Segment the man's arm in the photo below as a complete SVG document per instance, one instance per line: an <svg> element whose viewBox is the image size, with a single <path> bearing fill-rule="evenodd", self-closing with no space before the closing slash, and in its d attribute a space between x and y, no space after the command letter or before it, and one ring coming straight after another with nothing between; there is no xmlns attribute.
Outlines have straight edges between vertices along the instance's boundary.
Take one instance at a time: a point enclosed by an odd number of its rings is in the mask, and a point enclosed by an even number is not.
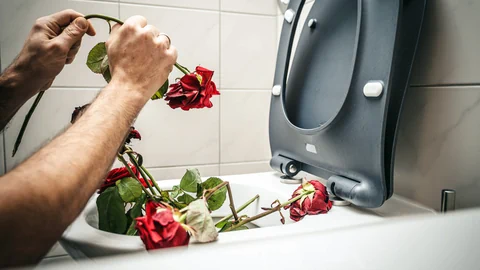
<svg viewBox="0 0 480 270"><path fill-rule="evenodd" d="M81 211L90 197L101 183L113 161L119 148L133 121L148 100L166 80L176 60L176 49L170 46L166 37L158 35L158 30L152 26L147 26L145 18L136 16L128 19L123 26L114 26L110 37L106 44L112 76L112 80L85 112L68 130L5 176L0 177L0 238L3 242L0 246L0 266L25 264L38 262Z"/></svg>
<svg viewBox="0 0 480 270"><path fill-rule="evenodd" d="M65 64L72 63L80 47L81 40L85 33L91 35L95 35L95 31L88 21L84 19L82 14L71 10L64 10L64 11L45 17L39 18L31 30L27 39L19 55L14 61L0 76L0 130L3 130L6 125L24 103L29 99L40 91L48 89L51 85L53 81L63 68Z"/></svg>

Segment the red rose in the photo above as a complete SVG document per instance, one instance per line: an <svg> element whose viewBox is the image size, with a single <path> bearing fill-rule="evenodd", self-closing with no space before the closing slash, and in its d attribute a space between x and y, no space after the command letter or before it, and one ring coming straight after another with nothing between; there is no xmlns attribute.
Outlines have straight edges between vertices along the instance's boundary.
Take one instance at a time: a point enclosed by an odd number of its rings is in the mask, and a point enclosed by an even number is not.
<svg viewBox="0 0 480 270"><path fill-rule="evenodd" d="M290 218L295 221L300 221L304 216L309 215L313 215L326 213L332 208L332 203L329 199L328 193L326 187L320 182L315 180L311 180L297 188L292 195L292 199L303 192L314 189L314 192L307 195L296 201L290 205L286 206L285 209L290 208Z"/></svg>
<svg viewBox="0 0 480 270"><path fill-rule="evenodd" d="M160 203L149 201L146 204L145 216L136 218L136 227L147 250L180 246L188 245L189 239L190 237L186 230L182 227L180 223L175 220L171 209Z"/></svg>
<svg viewBox="0 0 480 270"><path fill-rule="evenodd" d="M197 66L195 72L184 76L178 82L171 84L169 90L165 95L165 100L169 101L168 105L173 109L181 107L180 108L187 111L192 108L205 108L203 107L211 108L213 105L210 100L213 95L217 95L221 94L217 91L215 83L211 80L213 76L214 72L199 66Z"/></svg>
<svg viewBox="0 0 480 270"><path fill-rule="evenodd" d="M98 194L102 193L104 190L111 186L115 185L116 181L117 181L123 178L130 177L131 177L130 173L129 172L126 168L127 167L122 167L120 168L115 168L110 171L102 184L99 189ZM130 167L132 171L137 177L140 181L144 187L148 187L145 181L137 170L135 166L131 165L130 166ZM150 179L150 183L152 183L151 181Z"/></svg>
<svg viewBox="0 0 480 270"><path fill-rule="evenodd" d="M128 144L130 144L132 139L136 139L141 140L141 136L139 132L133 127L132 128L131 126L130 131L127 137L126 142Z"/></svg>

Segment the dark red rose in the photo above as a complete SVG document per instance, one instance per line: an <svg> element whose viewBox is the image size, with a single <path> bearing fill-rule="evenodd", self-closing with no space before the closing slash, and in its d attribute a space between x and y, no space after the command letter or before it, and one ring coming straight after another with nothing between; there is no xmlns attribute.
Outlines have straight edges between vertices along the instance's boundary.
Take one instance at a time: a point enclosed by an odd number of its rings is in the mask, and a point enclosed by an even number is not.
<svg viewBox="0 0 480 270"><path fill-rule="evenodd" d="M117 181L123 178L130 177L131 177L130 173L129 172L126 168L127 167L122 167L120 168L115 168L110 171L102 184L99 189L98 194L100 194L106 189L111 186L115 185L116 181ZM132 171L137 177L140 181L144 187L148 187L148 186L144 179L143 179L138 171L135 166L131 165L130 166L130 167ZM150 183L152 183L151 181L150 179Z"/></svg>
<svg viewBox="0 0 480 270"><path fill-rule="evenodd" d="M332 207L332 203L329 199L328 193L326 187L320 182L315 180L311 180L297 188L292 195L292 199L306 191L314 189L314 192L304 196L290 205L286 206L285 209L290 208L290 218L295 221L300 221L304 216L309 215L314 215L327 213Z"/></svg>
<svg viewBox="0 0 480 270"><path fill-rule="evenodd" d="M133 127L132 128L131 126L130 131L127 137L126 142L128 144L130 144L132 139L136 139L141 140L141 136L139 132Z"/></svg>
<svg viewBox="0 0 480 270"><path fill-rule="evenodd" d="M147 250L164 248L188 245L190 236L187 231L183 228L179 222L175 221L173 214L170 208L160 203L149 201L146 204L145 216L136 218L136 227Z"/></svg>
<svg viewBox="0 0 480 270"><path fill-rule="evenodd" d="M165 95L165 100L169 101L168 104L172 109L179 108L187 111L192 108L211 108L213 105L210 100L213 95L217 95L221 94L217 90L215 83L211 80L213 76L214 72L199 66L197 66L195 72L184 76L178 82L171 84L169 90Z"/></svg>

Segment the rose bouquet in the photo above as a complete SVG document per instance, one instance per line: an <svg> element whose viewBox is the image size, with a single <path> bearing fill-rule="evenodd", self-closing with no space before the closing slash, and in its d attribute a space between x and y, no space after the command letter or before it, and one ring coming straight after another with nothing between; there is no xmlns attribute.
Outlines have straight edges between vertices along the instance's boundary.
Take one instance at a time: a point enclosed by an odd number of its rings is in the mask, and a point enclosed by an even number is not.
<svg viewBox="0 0 480 270"><path fill-rule="evenodd" d="M167 190L160 188L154 178L144 166L143 156L131 147L131 140L141 140L141 134L132 126L116 157L124 166L112 169L99 187L96 203L98 212L99 229L108 232L141 237L147 250L187 245L192 237L199 242L210 242L216 240L219 233L247 229L246 224L276 212L280 214L282 224L286 221L281 212L282 208L290 210L290 218L295 221L300 221L304 216L327 213L332 205L325 186L316 180L306 181L293 192L291 199L283 203L276 199L269 207L262 208L263 212L254 216L240 215L241 211L258 199L258 194L236 209L229 183L216 177L211 177L203 181L197 169L188 169L178 184ZM164 99L171 108L192 109L210 108L214 105L210 102L211 96L220 94L212 80L214 72L199 66L192 72L178 63L174 66L185 74L171 85L167 80L151 99L156 100ZM100 42L89 52L87 66L94 72L102 75L108 83L111 78L105 42ZM228 198L231 214L214 223L211 213L225 203ZM17 149L29 118L43 94L39 94L24 123L15 147ZM88 104L76 108L72 114L72 125L89 108ZM110 25L111 21L122 24L121 20L101 15L89 15L84 18L98 18L106 20Z"/></svg>

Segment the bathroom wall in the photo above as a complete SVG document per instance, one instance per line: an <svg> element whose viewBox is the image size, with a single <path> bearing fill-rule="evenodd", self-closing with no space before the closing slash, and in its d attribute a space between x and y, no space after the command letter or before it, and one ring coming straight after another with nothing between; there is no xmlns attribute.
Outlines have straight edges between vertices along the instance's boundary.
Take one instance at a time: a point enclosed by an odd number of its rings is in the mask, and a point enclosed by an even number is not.
<svg viewBox="0 0 480 270"><path fill-rule="evenodd" d="M148 103L134 125L142 133L143 140L134 144L135 149L143 154L146 164L157 179L169 179L181 177L187 168L197 167L204 176L268 171L270 154L268 140L268 116L271 87L275 63L277 43L277 0L112 0L108 1L86 0L16 0L0 2L0 45L3 68L12 61L19 51L35 19L66 8L72 8L85 14L100 13L125 19L136 14L144 15L150 24L157 26L162 32L168 33L179 52L178 62L191 68L200 65L215 70L214 79L222 95L213 98L214 108L185 112L171 109L162 101L152 101ZM96 43L107 40L108 28L104 21L93 20L98 36L84 38L82 47L74 63L64 69L47 92L32 118L19 151L15 157L11 157L12 148L23 119L33 100L22 107L5 131L5 152L0 142L0 174L10 170L67 127L73 109L92 100L105 83L101 77L91 72L85 64L88 52ZM170 77L172 82L181 73L175 72Z"/></svg>
<svg viewBox="0 0 480 270"><path fill-rule="evenodd" d="M411 85L407 93L401 118L395 165L395 192L439 211L441 199L441 190L447 188L457 190L456 208L480 207L480 55L480 16L480 2L471 0L428 0L427 8L423 31L412 76ZM301 22L302 25L315 0L310 0L306 3ZM277 18L280 28L283 23L283 16L279 13Z"/></svg>

